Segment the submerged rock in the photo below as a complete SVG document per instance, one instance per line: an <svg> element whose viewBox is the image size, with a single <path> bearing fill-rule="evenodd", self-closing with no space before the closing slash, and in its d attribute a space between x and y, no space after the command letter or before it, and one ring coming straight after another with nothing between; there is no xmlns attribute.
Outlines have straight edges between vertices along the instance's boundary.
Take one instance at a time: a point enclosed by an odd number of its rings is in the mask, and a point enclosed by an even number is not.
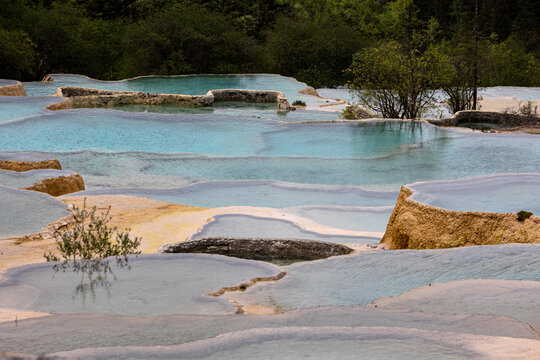
<svg viewBox="0 0 540 360"><path fill-rule="evenodd" d="M346 246L339 244L317 241L297 239L259 239L249 238L245 239L237 238L206 238L204 239L175 243L163 246L158 252L171 253L199 253L218 254L248 259L259 260L314 260L333 256L350 254L354 250Z"/></svg>

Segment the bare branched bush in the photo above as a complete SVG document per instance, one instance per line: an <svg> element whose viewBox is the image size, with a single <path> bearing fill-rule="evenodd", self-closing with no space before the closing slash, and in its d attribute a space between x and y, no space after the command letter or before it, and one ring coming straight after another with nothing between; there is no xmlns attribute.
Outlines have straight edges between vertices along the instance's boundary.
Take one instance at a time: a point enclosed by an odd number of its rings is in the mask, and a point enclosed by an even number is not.
<svg viewBox="0 0 540 360"><path fill-rule="evenodd" d="M108 224L112 218L110 214L110 206L106 212L98 214L95 206L87 210L85 199L82 209L74 206L73 213L75 224L67 230L54 232L60 256L51 252L44 254L47 261L63 261L61 267L65 268L72 266L74 270L81 270L96 271L108 263L107 257L115 257L118 265L127 264L129 254L140 254L138 248L141 243L141 237L130 238L129 229L121 231L116 227L110 227Z"/></svg>

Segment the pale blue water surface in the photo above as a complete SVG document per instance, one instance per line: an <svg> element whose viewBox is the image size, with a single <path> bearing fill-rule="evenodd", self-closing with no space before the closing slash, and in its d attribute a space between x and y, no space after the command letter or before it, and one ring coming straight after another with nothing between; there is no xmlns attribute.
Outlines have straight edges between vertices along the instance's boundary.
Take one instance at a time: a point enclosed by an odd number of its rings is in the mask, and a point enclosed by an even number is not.
<svg viewBox="0 0 540 360"><path fill-rule="evenodd" d="M501 174L454 180L416 183L408 186L415 192L410 199L426 204L451 210L460 211L495 212L507 213L518 212L522 210L530 211L535 214L540 214L540 174Z"/></svg>
<svg viewBox="0 0 540 360"><path fill-rule="evenodd" d="M98 313L120 315L204 314L217 314L234 313L237 309L222 298L210 297L205 294L216 291L225 286L235 286L256 277L277 276L281 269L269 263L203 254L163 254L132 256L129 260L129 266L117 267L111 258L111 273L99 272L90 273L76 272L71 269L55 271L51 263L29 265L11 269L6 272L0 282L0 307L31 310L58 314L79 313Z"/></svg>
<svg viewBox="0 0 540 360"><path fill-rule="evenodd" d="M44 169L31 170L23 172L18 172L0 169L0 184L3 185L16 188L23 188L28 187L39 182L44 179L64 176L68 176L75 173L72 171L66 170Z"/></svg>
<svg viewBox="0 0 540 360"><path fill-rule="evenodd" d="M60 201L47 194L39 192L16 189L0 185L0 238L16 237L40 231L50 223L70 214L66 209L66 206Z"/></svg>
<svg viewBox="0 0 540 360"><path fill-rule="evenodd" d="M213 221L208 223L197 233L192 236L192 240L217 237L244 238L290 239L303 239L346 244L351 244L356 243L364 244L377 243L380 239L372 237L336 236L327 235L303 229L291 221L258 217L238 214L228 214L215 216Z"/></svg>
<svg viewBox="0 0 540 360"><path fill-rule="evenodd" d="M540 244L510 244L506 245L482 246L435 250L400 250L367 252L286 266L287 276L280 281L250 288L244 293L234 296L243 304L257 304L286 310L325 305L362 305L367 304L378 298L396 296L415 288L433 283L464 279L483 279L528 280L540 281Z"/></svg>

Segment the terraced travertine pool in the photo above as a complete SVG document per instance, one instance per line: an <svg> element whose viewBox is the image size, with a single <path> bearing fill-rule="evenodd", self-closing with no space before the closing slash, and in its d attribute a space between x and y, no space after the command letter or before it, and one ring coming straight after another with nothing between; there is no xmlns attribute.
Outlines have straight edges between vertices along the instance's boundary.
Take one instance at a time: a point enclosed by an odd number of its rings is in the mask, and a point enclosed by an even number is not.
<svg viewBox="0 0 540 360"><path fill-rule="evenodd" d="M538 136L526 134L494 134L436 127L425 122L393 121L341 122L338 113L315 107L337 102L297 93L307 86L290 78L273 75L146 77L114 82L100 81L77 75L53 75L54 82L24 83L28 97L0 97L0 159L58 159L64 168L81 174L88 190L71 195L131 195L191 206L232 208L213 217L193 238L220 237L302 238L349 244L376 244L381 239L402 185L409 183L416 201L452 210L501 212L540 211L540 143ZM507 307L498 306L512 301L512 291L505 292L482 315L463 302L449 314L435 307L431 315L389 307L367 308L368 303L434 283L494 278L512 288L520 281L540 282L539 244L414 251L375 251L280 267L249 260L226 259L215 255L146 255L132 262L132 269L115 269L107 287L97 287L91 296L76 295L81 274L55 273L46 265L32 265L8 271L0 285L0 314L3 308L52 313L51 317L19 321L17 334L12 333L7 322L0 325L0 350L54 353L75 350L67 355L85 358L213 358L226 355L238 359L257 352L265 359L283 348L283 359L316 354L320 357L353 358L361 349L376 358L390 358L397 351L415 359L495 357L504 342L506 358L529 351L523 339L535 340L538 331L527 326L540 320L540 315L527 308L514 320ZM309 108L283 113L273 104L219 103L207 108L181 108L169 106L128 105L107 109L45 110L45 106L62 99L51 96L59 86L79 86L99 89L181 94L203 94L212 89L235 88L282 91L289 100L304 100ZM48 177L72 173L55 170L35 170L23 173L0 172L0 239L34 232L68 213L62 203L48 195L16 189ZM207 293L257 277L274 276L283 269L288 274L278 282L257 284L240 294L227 293L227 298L252 308L279 312L302 308L302 317L289 313L272 317L250 315L240 319L234 313L237 308L223 298L209 298ZM538 98L538 89L488 88L483 96L517 96L526 100ZM254 208L278 209L283 218L248 214ZM320 95L345 98L343 89L322 89ZM36 333L45 329L57 335L36 340ZM76 335L82 320L87 326L84 337ZM397 345L392 351L385 348L389 340ZM221 340L210 338L233 330ZM163 314L180 319L171 324Z"/></svg>

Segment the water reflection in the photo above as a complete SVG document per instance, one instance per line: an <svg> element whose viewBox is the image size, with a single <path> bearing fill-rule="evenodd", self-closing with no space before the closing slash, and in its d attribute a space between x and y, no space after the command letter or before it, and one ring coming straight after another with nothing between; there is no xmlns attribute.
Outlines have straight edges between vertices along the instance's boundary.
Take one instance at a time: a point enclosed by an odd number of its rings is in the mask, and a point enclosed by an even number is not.
<svg viewBox="0 0 540 360"><path fill-rule="evenodd" d="M108 298L111 298L111 289L117 278L109 259L96 258L96 259L77 260L68 262L58 263L53 266L54 272L52 278L54 279L58 271L65 272L71 271L80 275L80 281L75 287L72 297L73 302L80 296L84 305L88 295L94 302L96 299L96 291L101 288ZM132 270L127 256L114 258L116 267L121 269Z"/></svg>

